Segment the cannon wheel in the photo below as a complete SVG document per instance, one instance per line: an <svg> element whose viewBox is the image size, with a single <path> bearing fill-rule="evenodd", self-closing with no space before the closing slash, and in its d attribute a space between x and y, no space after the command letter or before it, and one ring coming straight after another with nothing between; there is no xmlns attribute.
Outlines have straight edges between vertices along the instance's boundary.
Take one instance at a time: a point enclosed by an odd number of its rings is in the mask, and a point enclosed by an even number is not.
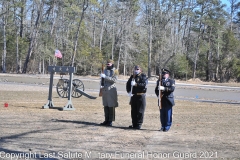
<svg viewBox="0 0 240 160"><path fill-rule="evenodd" d="M57 84L56 89L59 96L63 98L67 98L68 96L68 91L69 87L68 84L69 80L67 79L60 79L58 83ZM73 82L72 87L72 97L77 98L81 97L83 95L78 92L76 92L76 90L77 88L82 90L83 92L84 90L84 85L82 81L78 79L73 79L72 84Z"/></svg>
<svg viewBox="0 0 240 160"><path fill-rule="evenodd" d="M83 95L81 93L77 92L76 93L76 89L80 89L80 90L84 91L84 85L82 81L78 79L73 79L72 84L73 82L72 93L72 97L77 98L81 97Z"/></svg>
<svg viewBox="0 0 240 160"><path fill-rule="evenodd" d="M57 84L56 89L59 96L63 98L67 98L68 96L68 87L69 89L68 85L68 81L70 80L66 79L60 79Z"/></svg>

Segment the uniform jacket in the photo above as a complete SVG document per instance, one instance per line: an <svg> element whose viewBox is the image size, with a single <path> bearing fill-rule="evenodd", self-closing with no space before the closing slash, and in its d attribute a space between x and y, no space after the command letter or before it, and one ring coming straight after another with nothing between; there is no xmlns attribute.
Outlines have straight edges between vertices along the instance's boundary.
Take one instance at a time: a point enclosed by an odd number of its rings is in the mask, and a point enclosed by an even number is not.
<svg viewBox="0 0 240 160"><path fill-rule="evenodd" d="M116 81L117 81L117 77L115 68L114 68L110 70L105 69L104 72L104 73L106 76L102 81L102 86L104 86L103 91L102 100L103 106L114 107L118 107L118 100L117 93L117 89L115 85Z"/></svg>
<svg viewBox="0 0 240 160"><path fill-rule="evenodd" d="M146 93L147 89L147 78L145 74L143 73L139 73L139 74L135 76L135 81L137 84L137 86L133 86L132 90L132 94L142 93ZM126 84L126 90L128 93L131 92L131 80L132 82L133 75L131 75Z"/></svg>
<svg viewBox="0 0 240 160"><path fill-rule="evenodd" d="M165 79L162 79L162 86L166 87L165 88L164 92L163 90L162 93L162 97L161 102L162 100L162 105L163 109L165 107L171 107L175 105L173 91L174 93L175 87L175 80L168 78L165 82ZM159 86L158 88L159 84L159 80L158 79L157 84L155 89L155 93L158 97L159 95L159 88L158 90Z"/></svg>

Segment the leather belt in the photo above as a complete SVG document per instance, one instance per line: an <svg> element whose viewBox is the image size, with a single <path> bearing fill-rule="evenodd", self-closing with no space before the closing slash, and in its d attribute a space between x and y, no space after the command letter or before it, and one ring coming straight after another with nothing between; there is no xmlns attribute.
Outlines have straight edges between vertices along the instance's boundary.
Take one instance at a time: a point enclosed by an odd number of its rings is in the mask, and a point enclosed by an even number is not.
<svg viewBox="0 0 240 160"><path fill-rule="evenodd" d="M133 94L136 95L142 95L146 93L135 93L137 94Z"/></svg>

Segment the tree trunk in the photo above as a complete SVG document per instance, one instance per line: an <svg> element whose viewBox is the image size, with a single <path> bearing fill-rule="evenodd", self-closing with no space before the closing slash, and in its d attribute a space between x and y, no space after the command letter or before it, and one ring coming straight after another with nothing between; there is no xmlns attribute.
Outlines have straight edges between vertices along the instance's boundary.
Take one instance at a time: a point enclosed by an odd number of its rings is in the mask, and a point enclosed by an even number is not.
<svg viewBox="0 0 240 160"><path fill-rule="evenodd" d="M151 77L151 57L152 43L152 26L153 25L149 24L149 38L148 42L149 40L148 53L148 77Z"/></svg>
<svg viewBox="0 0 240 160"><path fill-rule="evenodd" d="M117 65L117 69L119 69L120 57L121 57L122 47L122 38L121 40L119 52L118 61Z"/></svg>
<svg viewBox="0 0 240 160"><path fill-rule="evenodd" d="M7 55L6 45L7 41L6 43L6 27L7 23L6 25L7 21L6 14L3 14L3 44L4 42L3 47L2 62L2 73L6 73L6 53ZM8 7L6 3L6 5L3 3L3 6L6 6L2 8L2 10L4 10L3 8L7 9L6 8Z"/></svg>
<svg viewBox="0 0 240 160"><path fill-rule="evenodd" d="M20 11L20 33L19 34L22 39L23 36L24 23L25 11L26 0L21 0L22 3Z"/></svg>
<svg viewBox="0 0 240 160"><path fill-rule="evenodd" d="M45 74L45 62L43 57L42 62L42 66L43 70L42 68L42 74Z"/></svg>
<svg viewBox="0 0 240 160"><path fill-rule="evenodd" d="M94 12L93 25L93 47L95 47L96 43L96 18L95 13L95 9L94 7Z"/></svg>
<svg viewBox="0 0 240 160"><path fill-rule="evenodd" d="M195 54L194 61L193 76L194 81L196 77L196 71L197 63L199 52L200 39L201 35L201 31L202 23L201 18L203 17L200 17L199 27L199 31L197 39L196 53ZM200 13L203 13L203 9L202 7L202 12Z"/></svg>
<svg viewBox="0 0 240 160"><path fill-rule="evenodd" d="M19 39L18 41L19 37L18 39L18 34L17 32L16 43L16 73L19 73Z"/></svg>
<svg viewBox="0 0 240 160"><path fill-rule="evenodd" d="M43 73L41 71L41 60L40 58L38 65L39 63L38 68L38 74L39 74Z"/></svg>
<svg viewBox="0 0 240 160"><path fill-rule="evenodd" d="M207 52L207 64L206 77L206 81L211 81L212 79L212 58L211 45L211 41L212 27L210 29L209 37L208 42L209 40L208 44L209 42L209 48Z"/></svg>
<svg viewBox="0 0 240 160"><path fill-rule="evenodd" d="M26 73L27 72L28 64L30 60L30 58L33 52L34 47L36 44L37 37L39 30L40 23L39 22L42 17L41 18L42 14L43 6L43 1L40 5L40 6L37 12L37 16L34 27L30 41L28 52L26 57L25 62L24 64L22 73Z"/></svg>
<svg viewBox="0 0 240 160"><path fill-rule="evenodd" d="M102 20L101 25L101 30L100 35L99 46L100 52L102 49L102 40L103 34L104 24L104 20Z"/></svg>
<svg viewBox="0 0 240 160"><path fill-rule="evenodd" d="M19 29L18 25L19 25L17 22L16 17L14 20L14 22L16 29L16 73L19 73ZM15 18L16 16L16 7L14 7L14 16ZM15 0L13 0L14 6L16 4Z"/></svg>
<svg viewBox="0 0 240 160"><path fill-rule="evenodd" d="M197 39L197 44L195 56L194 61L193 75L193 76L194 81L196 77L196 73L197 61L199 53L199 49L200 37L200 32Z"/></svg>
<svg viewBox="0 0 240 160"><path fill-rule="evenodd" d="M152 19L151 14L151 10L152 9L148 8L148 15L149 13L148 18L149 16L148 23L149 27L148 32L148 76L150 79L151 75L151 57L152 43L152 21L151 23Z"/></svg>
<svg viewBox="0 0 240 160"><path fill-rule="evenodd" d="M112 54L111 59L114 60L114 52L113 54L114 50L115 37L114 32L114 25L112 25L113 30L112 33L112 45L111 56Z"/></svg>
<svg viewBox="0 0 240 160"><path fill-rule="evenodd" d="M102 40L103 36L104 24L104 19L105 21L104 17L105 11L107 4L106 6L105 2L103 2L103 9L101 15L102 13L101 17L102 16L101 22L101 26L100 39L99 44L100 52L102 49Z"/></svg>
<svg viewBox="0 0 240 160"><path fill-rule="evenodd" d="M79 35L80 31L80 27L83 19L84 17L84 13L88 6L88 0L84 0L82 11L81 17L79 22L76 36L75 40L74 49L72 57L71 67L72 66L73 68L74 64L76 53L78 42Z"/></svg>
<svg viewBox="0 0 240 160"><path fill-rule="evenodd" d="M52 36L54 29L55 23L56 19L55 21L55 16L52 17L54 17L53 20L51 28L50 35ZM54 13L55 4L55 0L53 2L53 11ZM56 16L56 18L57 18L57 17Z"/></svg>
<svg viewBox="0 0 240 160"><path fill-rule="evenodd" d="M220 61L219 56L219 51L220 53L219 48L220 48L219 45L219 32L218 30L217 37L217 64L216 69L215 80L217 83L219 74L218 71L219 73L219 59ZM219 20L219 24L220 26L220 22Z"/></svg>
<svg viewBox="0 0 240 160"><path fill-rule="evenodd" d="M126 76L126 61L124 61L123 72L125 73L122 75ZM126 54L126 53L125 52L125 54Z"/></svg>

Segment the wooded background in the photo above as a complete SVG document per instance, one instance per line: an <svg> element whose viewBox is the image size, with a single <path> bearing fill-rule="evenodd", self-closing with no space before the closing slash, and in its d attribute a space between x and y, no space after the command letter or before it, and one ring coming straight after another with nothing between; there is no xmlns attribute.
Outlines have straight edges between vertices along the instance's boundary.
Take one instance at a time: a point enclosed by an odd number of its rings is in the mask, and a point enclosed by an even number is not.
<svg viewBox="0 0 240 160"><path fill-rule="evenodd" d="M2 49L1 56L1 71L4 73L20 73L47 74L47 65L52 65L75 66L79 75L99 75L102 63L105 63L107 59L112 58L115 62L115 66L121 75L128 75L132 73L133 66L137 64L141 66L144 72L150 77L158 74L160 68L168 68L172 73L173 78L186 80L192 78L199 78L206 81L226 82L231 81L240 81L240 12L240 2L237 0L229 0L230 6L226 6L219 0L7 0L0 0L1 11L0 12L0 44ZM63 55L63 59L55 59L54 54L56 49L60 50Z"/></svg>

